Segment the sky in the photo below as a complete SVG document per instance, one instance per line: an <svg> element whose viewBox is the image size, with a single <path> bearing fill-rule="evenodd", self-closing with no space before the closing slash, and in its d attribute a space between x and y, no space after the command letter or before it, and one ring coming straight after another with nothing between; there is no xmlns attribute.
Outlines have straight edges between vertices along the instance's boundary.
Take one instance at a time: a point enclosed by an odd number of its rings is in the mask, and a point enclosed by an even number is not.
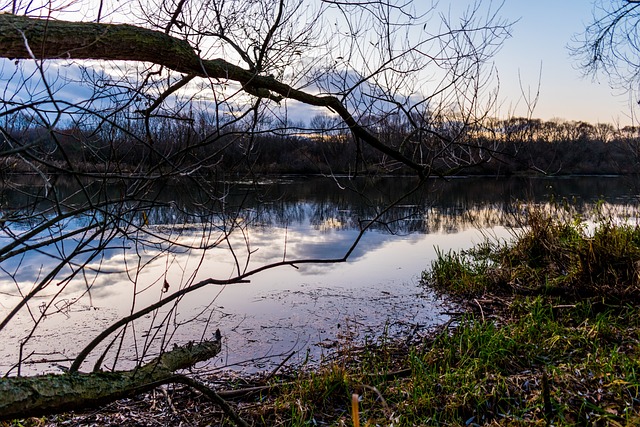
<svg viewBox="0 0 640 427"><path fill-rule="evenodd" d="M569 45L575 45L574 38L579 36L593 19L593 0L433 0L437 3L437 10L451 13L453 18L469 7L480 1L484 7L494 9L503 3L498 15L513 24L511 38L506 40L494 59L500 82L499 105L495 115L502 118L517 116L528 117L528 104L522 93L528 94L528 99L534 100L539 87L539 96L531 117L546 120L556 119L570 121L583 121L591 123L609 123L620 127L635 124L632 119L631 103L637 107L637 99L630 99L630 94L618 88L612 89L606 76L585 76L579 65L580 59L570 55ZM319 113L325 110L303 107L304 113L292 113L292 118L302 120L307 116ZM416 3L431 0L412 0Z"/></svg>
<svg viewBox="0 0 640 427"><path fill-rule="evenodd" d="M621 126L633 124L631 117L631 102L629 95L609 86L607 79L603 76L595 80L589 76L585 77L579 68L578 59L571 57L568 47L575 35L581 33L592 18L592 0L504 0L500 15L510 21L515 21L512 30L512 37L506 40L494 60L498 71L500 86L500 103L497 115L501 117L516 116L527 116L527 102L522 96L522 90L534 96L539 86L539 98L531 117L547 120L555 118L572 121L603 122ZM478 0L439 0L440 6L446 8L464 9ZM498 5L502 0L481 0L486 4ZM304 111L304 117L308 117L308 111ZM413 0L419 2L429 0Z"/></svg>
<svg viewBox="0 0 640 427"><path fill-rule="evenodd" d="M594 81L592 77L584 77L578 66L578 58L572 58L567 47L575 34L581 33L592 18L592 0L505 0L501 13L504 18L518 21L513 25L512 36L494 59L500 77L501 109L502 115L509 111L522 116L527 115L526 104L521 98L519 76L525 91L531 90L534 95L540 82L540 97L532 116L546 120L554 118L585 121L593 123L604 122L622 126L632 124L629 95L610 88L606 76Z"/></svg>

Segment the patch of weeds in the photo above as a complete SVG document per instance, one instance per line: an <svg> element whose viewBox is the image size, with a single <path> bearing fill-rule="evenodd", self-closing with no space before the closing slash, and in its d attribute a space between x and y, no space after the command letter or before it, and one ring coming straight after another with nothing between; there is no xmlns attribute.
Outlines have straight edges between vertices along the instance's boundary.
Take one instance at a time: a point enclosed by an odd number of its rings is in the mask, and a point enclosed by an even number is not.
<svg viewBox="0 0 640 427"><path fill-rule="evenodd" d="M579 276L578 281L589 285L599 293L613 291L623 296L637 293L640 269L640 230L637 226L621 225L614 225L610 220L599 224L592 237L584 239L577 252Z"/></svg>
<svg viewBox="0 0 640 427"><path fill-rule="evenodd" d="M471 424L524 425L554 423L558 425L596 425L600 422L629 424L640 416L639 394L640 380L635 373L640 369L637 340L639 329L636 310L622 310L622 316L612 311L601 314L591 322L565 325L561 319L579 316L585 311L580 307L562 308L565 312L559 317L553 304L541 297L519 300L519 309L530 313L499 327L494 322L465 318L452 333L442 335L424 347L414 349L411 355L412 377L404 382L405 398L394 402L403 407L406 425L425 423L462 425ZM628 324L631 328L619 329L620 324ZM612 330L619 338L612 341Z"/></svg>
<svg viewBox="0 0 640 427"><path fill-rule="evenodd" d="M380 342L370 343L358 348L350 344L343 349L339 349L332 358L328 358L320 368L310 371L299 373L299 377L284 387L280 388L277 395L272 394L270 400L262 402L260 424L267 425L299 426L308 425L350 425L352 397L356 393L359 397L358 412L364 426L370 420L380 417L386 420L382 425L388 425L391 414L384 397L394 377L405 375L406 361L408 357L408 348L389 341L386 337L381 337Z"/></svg>
<svg viewBox="0 0 640 427"><path fill-rule="evenodd" d="M289 425L312 425L319 420L340 418L347 412L350 399L350 372L336 363L321 368L314 372L308 373L303 375L283 390L282 394L272 404L273 413L272 424Z"/></svg>
<svg viewBox="0 0 640 427"><path fill-rule="evenodd" d="M455 251L443 252L436 248L436 259L431 263L431 268L423 273L421 280L433 289L442 293L446 293L462 297L470 297L481 294L486 292L488 287L492 282L488 272L489 267L492 263L488 256L484 256L480 251L480 248L474 248L473 250L456 252Z"/></svg>
<svg viewBox="0 0 640 427"><path fill-rule="evenodd" d="M443 253L439 251L429 270L423 273L423 284L439 291L453 296L470 298L487 293L534 295L541 294L563 296L570 300L600 296L608 302L618 303L640 297L640 227L629 225L617 225L610 219L602 219L592 231L577 216L573 220L557 219L547 212L533 209L526 213L526 227L515 234L513 242L504 245L488 242L467 251Z"/></svg>

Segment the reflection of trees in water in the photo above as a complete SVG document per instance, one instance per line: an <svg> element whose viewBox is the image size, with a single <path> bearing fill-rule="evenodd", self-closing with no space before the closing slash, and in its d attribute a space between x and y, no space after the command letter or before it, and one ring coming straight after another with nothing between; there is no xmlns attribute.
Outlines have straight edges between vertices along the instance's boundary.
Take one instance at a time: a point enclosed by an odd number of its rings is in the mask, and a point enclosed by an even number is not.
<svg viewBox="0 0 640 427"><path fill-rule="evenodd" d="M299 227L308 225L319 231L346 229L359 229L361 222L374 217L395 197L409 192L415 183L412 179L400 177L365 179L340 182L340 186L324 179L290 179L255 185L228 183L222 200L214 204L204 201L212 199L179 181L166 182L154 189L146 209L138 207L130 212L128 219L136 223L185 225L202 224L228 229L241 223L255 227ZM597 208L613 212L617 216L633 216L636 182L626 178L577 177L557 179L502 179L474 178L431 182L384 213L372 228L383 232L396 233L451 233L470 228L487 228L499 225L514 227L521 225L517 214L523 211L523 202L556 207L555 214L581 215L586 218L593 217ZM27 177L5 189L1 195L3 209L19 217L21 205L33 207L34 194L42 196L37 206L44 211L51 208L51 203L44 197L45 191L35 191ZM60 178L56 188L69 207L74 205L74 183ZM106 196L114 200L121 189L115 183ZM96 219L88 214L78 220L78 224Z"/></svg>
<svg viewBox="0 0 640 427"><path fill-rule="evenodd" d="M577 177L557 179L484 179L480 178L458 179L447 182L434 181L422 191L413 194L386 212L372 228L383 232L406 233L451 233L470 228L485 228L497 226L517 227L522 225L520 213L524 212L524 202L545 206L557 214L580 215L586 218L593 218L597 206L606 209L618 216L630 216L635 209L634 182L626 178ZM283 227L310 225L317 230L342 229L359 229L359 221L374 217L394 196L407 193L413 183L410 179L395 177L366 182L352 189L341 189L325 181L311 179L285 184L276 184L269 188L269 194L273 199L268 203L258 203L253 211L253 223L264 226Z"/></svg>

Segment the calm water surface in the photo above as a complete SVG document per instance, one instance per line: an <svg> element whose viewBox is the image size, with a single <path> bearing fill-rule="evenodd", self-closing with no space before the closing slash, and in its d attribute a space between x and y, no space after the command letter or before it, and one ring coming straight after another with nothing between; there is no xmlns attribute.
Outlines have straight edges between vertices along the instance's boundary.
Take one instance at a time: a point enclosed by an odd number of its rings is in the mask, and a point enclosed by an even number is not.
<svg viewBox="0 0 640 427"><path fill-rule="evenodd" d="M394 337L418 332L445 321L451 308L419 285L420 275L435 257L436 248L443 250L467 248L488 238L509 239L509 228L519 226L515 213L522 211L522 202L569 204L588 219L597 205L621 216L634 216L638 193L637 181L607 176L552 179L506 179L464 178L435 182L402 201L382 217L380 222L367 231L345 264L302 264L269 270L253 276L250 283L207 287L179 299L179 304L154 313L134 325L119 343L118 357L131 360L159 343L191 341L210 336L217 328L223 333L225 349L220 357L207 363L204 369L213 370L228 366L246 369L269 369L294 351L291 363L317 360L339 347L386 335ZM242 200L242 209L234 221L243 223L226 244L207 250L184 250L177 246L165 251L152 243L134 248L125 240L114 240L101 259L85 268L90 272L69 285L55 300L59 310L47 315L39 324L35 335L21 351L32 354L27 365L35 372L55 370L52 360L64 361L105 327L136 309L166 296L162 288L168 283L170 292L207 277L226 279L239 269L252 268L282 260L342 257L358 235L361 223L412 187L411 180L399 178L381 179L362 185L357 193L347 189L347 180L339 185L329 178L278 179L263 183L258 191L254 185L235 186L228 198ZM61 250L59 244L0 263L0 317L4 317L23 293L47 271L51 261L48 251ZM162 195L174 203L145 213L149 229L158 235L171 233L175 241L189 244L205 242L212 236L202 224L184 222L181 215L187 210L198 208L181 202L185 189L178 183L163 188ZM17 361L19 344L30 332L39 306L46 298L37 299L0 335L0 371L5 372ZM4 191L3 206L21 203L19 192ZM7 231L0 234L0 246L10 242Z"/></svg>

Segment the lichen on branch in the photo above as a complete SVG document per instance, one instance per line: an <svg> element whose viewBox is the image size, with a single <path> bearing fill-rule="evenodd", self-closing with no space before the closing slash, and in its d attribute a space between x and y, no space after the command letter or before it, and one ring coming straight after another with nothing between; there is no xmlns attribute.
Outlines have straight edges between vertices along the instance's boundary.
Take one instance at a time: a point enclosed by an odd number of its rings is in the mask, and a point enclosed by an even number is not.
<svg viewBox="0 0 640 427"><path fill-rule="evenodd" d="M57 413L87 407L93 407L125 397L135 395L163 384L174 382L184 382L180 375L176 375L176 371L191 367L197 363L215 357L221 350L221 337L217 334L215 339L198 343L189 343L166 352L142 366L126 371L81 373L75 372L56 375L40 375L25 377L10 377L0 378L0 420L4 420Z"/></svg>

